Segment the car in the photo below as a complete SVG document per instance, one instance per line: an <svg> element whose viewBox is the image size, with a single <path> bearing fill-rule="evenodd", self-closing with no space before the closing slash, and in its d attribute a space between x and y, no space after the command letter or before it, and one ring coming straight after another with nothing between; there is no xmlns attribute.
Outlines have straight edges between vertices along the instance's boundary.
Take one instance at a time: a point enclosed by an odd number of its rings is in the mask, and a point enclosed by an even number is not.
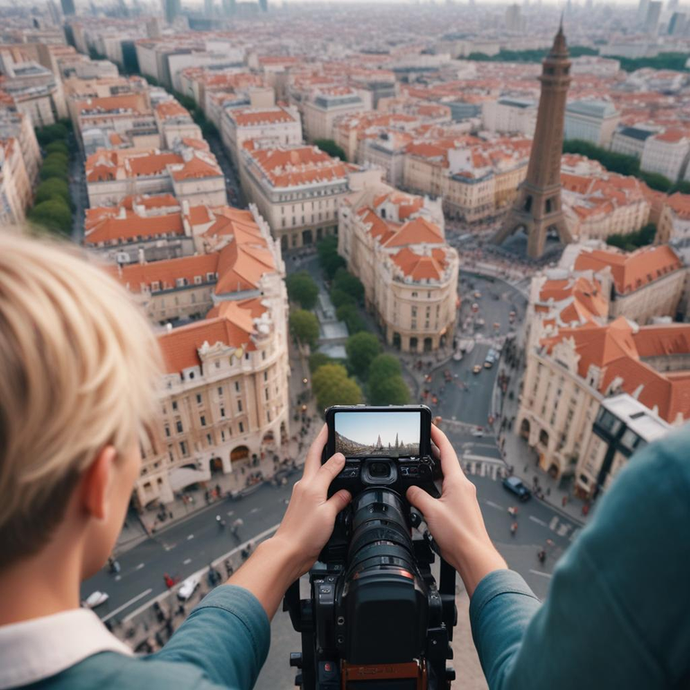
<svg viewBox="0 0 690 690"><path fill-rule="evenodd" d="M483 367L487 369L491 369L493 365L493 360L488 358L484 361Z"/></svg>
<svg viewBox="0 0 690 690"><path fill-rule="evenodd" d="M531 496L531 492L519 478L514 476L504 478L503 482L503 486L509 491L517 496L522 501L528 500Z"/></svg>
<svg viewBox="0 0 690 690"><path fill-rule="evenodd" d="M109 599L109 595L107 593L99 591L95 591L85 599L83 603L88 608L93 609L103 604Z"/></svg>
<svg viewBox="0 0 690 690"><path fill-rule="evenodd" d="M476 427L471 431L471 435L474 437L481 438L484 436L484 429L481 427Z"/></svg>
<svg viewBox="0 0 690 690"><path fill-rule="evenodd" d="M186 601L190 599L200 584L200 577L197 575L192 575L183 581L177 593L177 597L182 601Z"/></svg>
<svg viewBox="0 0 690 690"><path fill-rule="evenodd" d="M473 372L475 375L480 373L482 370L482 366L478 364L473 367Z"/></svg>
<svg viewBox="0 0 690 690"><path fill-rule="evenodd" d="M480 291L475 291L473 296L474 296L475 299L481 299L482 295Z"/></svg>

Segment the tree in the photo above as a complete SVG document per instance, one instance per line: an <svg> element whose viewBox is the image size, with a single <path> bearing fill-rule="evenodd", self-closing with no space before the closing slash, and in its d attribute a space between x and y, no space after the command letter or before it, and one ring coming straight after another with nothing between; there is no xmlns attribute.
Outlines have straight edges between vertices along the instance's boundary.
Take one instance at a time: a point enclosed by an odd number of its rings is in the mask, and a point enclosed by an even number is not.
<svg viewBox="0 0 690 690"><path fill-rule="evenodd" d="M33 203L36 204L56 198L62 200L69 205L71 204L71 199L67 182L63 179L54 177L40 183L37 188Z"/></svg>
<svg viewBox="0 0 690 690"><path fill-rule="evenodd" d="M313 142L318 148L332 157L339 158L343 163L347 161L346 153L333 139L318 139Z"/></svg>
<svg viewBox="0 0 690 690"><path fill-rule="evenodd" d="M407 385L400 375L396 375L386 378L377 378L375 382L369 382L369 402L373 405L403 405L408 403L410 398L409 390Z"/></svg>
<svg viewBox="0 0 690 690"><path fill-rule="evenodd" d="M671 193L679 192L683 194L690 194L690 182L684 180L675 184L673 188L668 192Z"/></svg>
<svg viewBox="0 0 690 690"><path fill-rule="evenodd" d="M400 375L402 370L400 362L396 357L386 354L379 354L374 358L370 364L369 373L369 383L378 378L384 379L392 376Z"/></svg>
<svg viewBox="0 0 690 690"><path fill-rule="evenodd" d="M354 334L367 329L367 327L364 321L361 317L357 308L354 304L346 303L336 309L336 316L339 321L343 321L347 326L349 334Z"/></svg>
<svg viewBox="0 0 690 690"><path fill-rule="evenodd" d="M67 177L67 171L61 166L57 164L51 165L45 165L42 167L39 175L41 180L45 181L52 178L58 178L63 179Z"/></svg>
<svg viewBox="0 0 690 690"><path fill-rule="evenodd" d="M320 289L310 275L305 271L299 271L299 272L289 275L286 282L287 286L288 295L291 301L298 302L303 309L311 310L315 307Z"/></svg>
<svg viewBox="0 0 690 690"><path fill-rule="evenodd" d="M673 188L673 182L663 175L656 173L652 173L644 171L640 171L638 175L649 187L655 190L668 193Z"/></svg>
<svg viewBox="0 0 690 690"><path fill-rule="evenodd" d="M373 334L365 332L360 332L349 337L346 344L346 350L349 364L354 372L361 377L365 379L369 371L369 367L372 361L381 352L381 345L377 337Z"/></svg>
<svg viewBox="0 0 690 690"><path fill-rule="evenodd" d="M318 339L319 335L319 325L316 316L311 312L304 310L295 310L290 315L289 322L291 331L296 338L302 342L308 344L313 347Z"/></svg>
<svg viewBox="0 0 690 690"><path fill-rule="evenodd" d="M324 353L318 351L311 354L309 358L309 368L312 374L322 366L328 364L336 363L333 359Z"/></svg>
<svg viewBox="0 0 690 690"><path fill-rule="evenodd" d="M69 235L72 229L72 212L64 201L57 199L52 200L44 201L34 206L27 214L27 219L31 222L54 231L58 231L64 234Z"/></svg>
<svg viewBox="0 0 690 690"><path fill-rule="evenodd" d="M46 146L50 143L57 140L66 141L69 131L67 126L62 121L42 128L36 129L36 136L38 141L41 146Z"/></svg>
<svg viewBox="0 0 690 690"><path fill-rule="evenodd" d="M349 294L337 288L330 291L330 296L331 300L334 306L338 309L344 305L348 305L355 306L356 303L354 298Z"/></svg>
<svg viewBox="0 0 690 690"><path fill-rule="evenodd" d="M318 406L322 409L338 404L359 404L362 400L362 392L357 383L347 376L347 370L340 364L326 364L319 367L313 376L312 387L317 399Z"/></svg>
<svg viewBox="0 0 690 690"><path fill-rule="evenodd" d="M332 279L339 268L344 268L346 264L345 260L337 253L337 237L329 236L317 243L317 251L321 268L328 279Z"/></svg>
<svg viewBox="0 0 690 690"><path fill-rule="evenodd" d="M45 147L47 153L50 154L55 153L59 153L64 154L67 158L69 155L69 149L67 145L64 141L60 140L53 141Z"/></svg>
<svg viewBox="0 0 690 690"><path fill-rule="evenodd" d="M361 281L355 276L350 273L344 268L339 268L334 275L333 284L333 289L341 290L353 297L356 302L361 304L364 297L364 287Z"/></svg>
<svg viewBox="0 0 690 690"><path fill-rule="evenodd" d="M652 222L635 231L628 233L615 233L608 237L606 241L608 245L617 247L626 251L633 251L641 247L649 245L653 243L656 233L656 227Z"/></svg>
<svg viewBox="0 0 690 690"><path fill-rule="evenodd" d="M43 161L43 165L59 165L64 167L67 172L69 161L67 154L54 152L49 154L45 157Z"/></svg>

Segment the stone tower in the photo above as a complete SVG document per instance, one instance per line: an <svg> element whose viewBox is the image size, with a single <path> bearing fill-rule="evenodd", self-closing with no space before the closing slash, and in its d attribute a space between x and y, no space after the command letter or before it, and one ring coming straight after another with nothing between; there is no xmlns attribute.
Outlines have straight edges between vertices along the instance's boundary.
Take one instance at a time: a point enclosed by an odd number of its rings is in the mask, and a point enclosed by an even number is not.
<svg viewBox="0 0 690 690"><path fill-rule="evenodd" d="M524 229L528 237L528 255L535 259L543 254L547 232L556 231L564 244L573 241L567 228L561 202L561 188L560 171L567 90L571 80L569 55L561 21L559 29L550 52L544 60L541 80L541 91L536 126L526 179L519 187L517 197L501 229L497 233L493 241L499 244L519 229Z"/></svg>

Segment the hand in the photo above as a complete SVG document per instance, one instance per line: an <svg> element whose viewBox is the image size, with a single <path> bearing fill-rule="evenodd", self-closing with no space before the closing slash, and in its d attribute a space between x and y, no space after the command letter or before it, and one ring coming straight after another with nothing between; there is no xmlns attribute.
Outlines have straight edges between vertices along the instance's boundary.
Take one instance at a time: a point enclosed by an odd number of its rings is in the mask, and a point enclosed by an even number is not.
<svg viewBox="0 0 690 690"><path fill-rule="evenodd" d="M432 424L431 437L440 454L443 475L442 496L437 500L419 487L409 487L407 497L411 504L421 511L431 533L440 549L443 558L458 571L470 596L481 579L492 570L507 568L504 560L496 550L487 533L476 495L476 488L463 473L454 450L446 435L436 426Z"/></svg>
<svg viewBox="0 0 690 690"><path fill-rule="evenodd" d="M295 579L308 571L314 563L331 535L337 514L347 506L351 499L350 492L341 489L328 500L327 493L332 481L341 471L345 463L345 458L340 452L333 455L325 464L321 465L322 452L327 440L327 428L325 424L308 451L304 467L303 477L294 485L291 499L281 524L272 541L284 543L292 554L295 568Z"/></svg>

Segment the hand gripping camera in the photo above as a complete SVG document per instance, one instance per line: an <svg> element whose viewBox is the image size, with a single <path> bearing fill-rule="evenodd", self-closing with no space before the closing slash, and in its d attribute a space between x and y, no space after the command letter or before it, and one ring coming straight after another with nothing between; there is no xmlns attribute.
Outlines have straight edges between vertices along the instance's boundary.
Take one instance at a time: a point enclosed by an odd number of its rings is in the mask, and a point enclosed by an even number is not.
<svg viewBox="0 0 690 690"><path fill-rule="evenodd" d="M441 479L440 464L431 453L431 412L426 406L337 406L327 409L328 441L324 449L322 463L338 451L346 456L346 465L330 486L330 495L345 487L354 496L350 505L338 516L333 534L309 574L310 598L300 599L299 580L288 590L284 603L296 631L301 633L302 653L292 653L289 665L299 668L295 684L306 690L438 690L449 687L456 674L445 662L453 656L450 643L457 618L455 603L455 570L440 557L440 580L438 588L432 570L435 558L430 535L415 530L422 520L405 499L407 488L415 484L438 498L437 482Z"/></svg>

